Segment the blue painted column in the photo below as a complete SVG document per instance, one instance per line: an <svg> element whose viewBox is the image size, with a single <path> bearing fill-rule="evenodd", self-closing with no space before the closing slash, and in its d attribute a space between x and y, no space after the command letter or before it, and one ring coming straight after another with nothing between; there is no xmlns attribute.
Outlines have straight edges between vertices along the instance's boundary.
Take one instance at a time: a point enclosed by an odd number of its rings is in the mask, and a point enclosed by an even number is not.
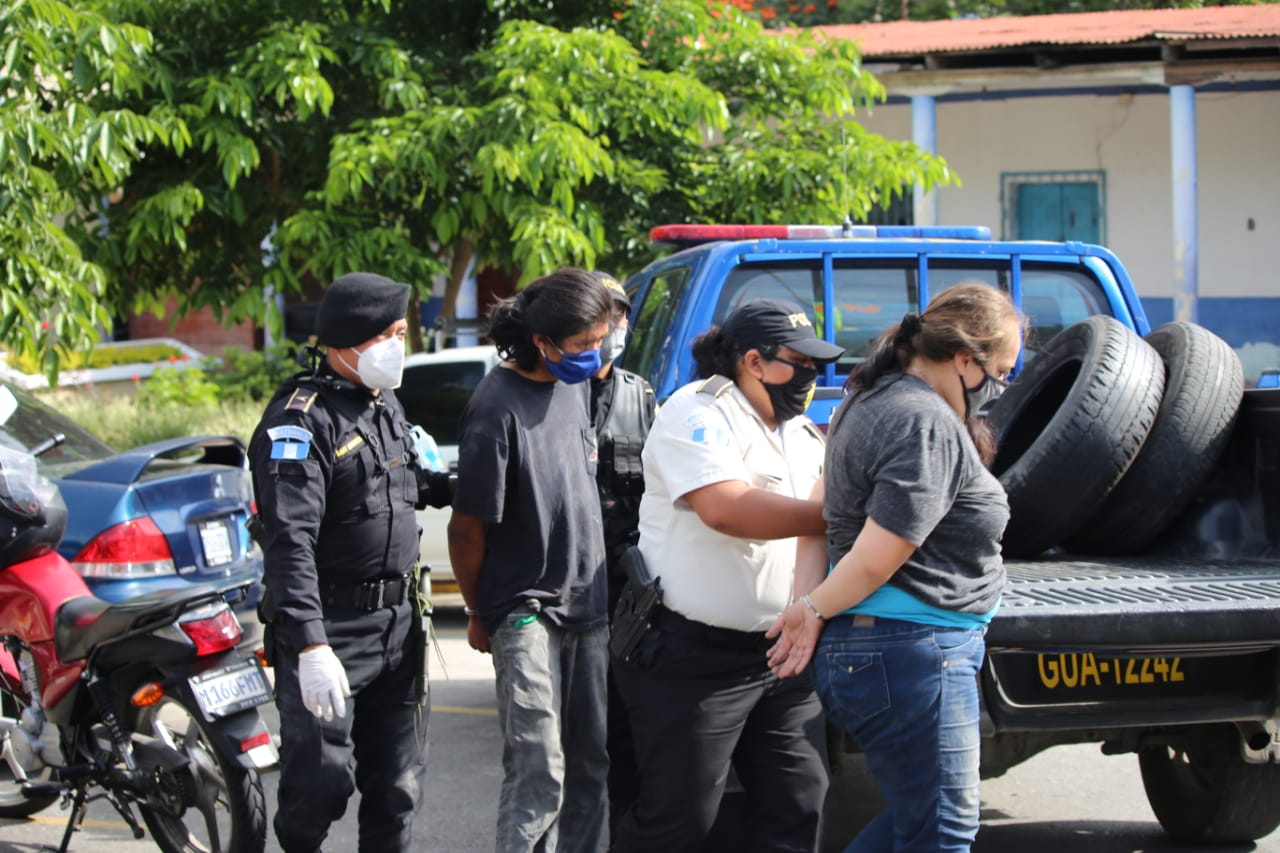
<svg viewBox="0 0 1280 853"><path fill-rule="evenodd" d="M1174 284L1174 320L1198 322L1198 183L1195 92L1191 85L1172 86L1169 93L1171 135Z"/></svg>
<svg viewBox="0 0 1280 853"><path fill-rule="evenodd" d="M937 155L936 100L933 95L915 95L911 97L913 142L924 151L932 155ZM937 190L926 193L918 183L913 190L914 224L921 226L931 226L939 224Z"/></svg>

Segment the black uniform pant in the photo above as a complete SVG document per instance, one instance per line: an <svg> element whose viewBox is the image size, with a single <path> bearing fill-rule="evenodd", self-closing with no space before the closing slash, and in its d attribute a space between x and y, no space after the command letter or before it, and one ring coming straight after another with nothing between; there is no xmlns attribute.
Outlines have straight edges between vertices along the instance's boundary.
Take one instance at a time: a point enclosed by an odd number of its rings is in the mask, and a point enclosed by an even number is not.
<svg viewBox="0 0 1280 853"><path fill-rule="evenodd" d="M639 769L639 796L618 822L613 853L700 851L715 821L731 764L746 792L745 813L751 822L743 834L753 851L814 851L818 843L821 813L828 782L824 756L824 716L808 674L781 681L766 667L763 638L712 629L705 638L654 627L645 636L630 663L613 658L613 675L628 711Z"/></svg>
<svg viewBox="0 0 1280 853"><path fill-rule="evenodd" d="M428 703L418 704L414 697L415 656L410 645L411 604L371 612L334 608L324 619L329 643L345 667L351 692L345 716L328 721L317 718L302 705L297 672L298 652L280 638L273 639L276 693L281 739L278 805L274 823L277 840L285 853L318 851L332 822L342 818L350 795L358 788L362 794L359 810L359 849L365 853L412 850L413 817L422 800L427 754Z"/></svg>

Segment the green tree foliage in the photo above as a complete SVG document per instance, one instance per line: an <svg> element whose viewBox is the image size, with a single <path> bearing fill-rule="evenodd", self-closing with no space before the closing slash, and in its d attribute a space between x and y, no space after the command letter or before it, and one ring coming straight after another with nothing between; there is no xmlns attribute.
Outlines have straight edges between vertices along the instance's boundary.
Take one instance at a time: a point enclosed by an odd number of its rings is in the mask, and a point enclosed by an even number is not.
<svg viewBox="0 0 1280 853"><path fill-rule="evenodd" d="M627 271L647 255L646 231L661 221L840 221L919 183L928 187L954 179L941 160L865 132L853 118L885 94L876 80L862 73L852 44L766 32L755 19L696 0L417 2L375 0L95 0L105 18L140 28L139 44L151 44L143 80L105 89L101 103L125 114L164 117L168 133L137 141L143 156L119 177L105 229L83 226L76 233L90 259L109 271L102 294L115 306L138 309L176 297L185 309L209 306L226 321L263 315L265 290L294 291L354 269L371 269L415 284L424 297L434 276L447 271L452 289L471 261L520 272L525 280L565 263Z"/></svg>
<svg viewBox="0 0 1280 853"><path fill-rule="evenodd" d="M101 300L109 280L103 268L84 257L74 236L97 233L102 199L124 183L144 146L172 144L180 134L161 103L140 111L103 103L102 92L125 93L137 91L152 39L147 31L135 26L114 24L100 15L54 0L14 0L0 3L0 266L0 343L11 352L38 359L42 372L54 378L61 358L92 345L109 316Z"/></svg>

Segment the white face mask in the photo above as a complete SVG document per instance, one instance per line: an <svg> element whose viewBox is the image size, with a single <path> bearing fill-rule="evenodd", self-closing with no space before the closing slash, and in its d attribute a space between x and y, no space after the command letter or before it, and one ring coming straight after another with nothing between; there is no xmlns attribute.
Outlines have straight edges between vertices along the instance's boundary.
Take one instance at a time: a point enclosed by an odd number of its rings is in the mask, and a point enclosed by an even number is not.
<svg viewBox="0 0 1280 853"><path fill-rule="evenodd" d="M367 347L364 351L358 353L356 372L362 384L371 389L393 389L401 386L405 357L405 342L398 337L392 337Z"/></svg>
<svg viewBox="0 0 1280 853"><path fill-rule="evenodd" d="M601 346L601 359L603 365L613 362L622 352L625 347L627 336L627 328L620 325L613 328L604 340Z"/></svg>

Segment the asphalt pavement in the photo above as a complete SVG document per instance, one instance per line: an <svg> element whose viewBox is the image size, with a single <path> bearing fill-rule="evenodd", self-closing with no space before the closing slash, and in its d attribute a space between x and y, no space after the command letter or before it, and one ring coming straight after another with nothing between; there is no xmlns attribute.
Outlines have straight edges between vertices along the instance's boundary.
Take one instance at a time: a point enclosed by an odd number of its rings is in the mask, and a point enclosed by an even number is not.
<svg viewBox="0 0 1280 853"><path fill-rule="evenodd" d="M983 853L1165 853L1188 850L1166 839L1146 804L1135 756L1102 756L1096 744L1053 748L981 786L983 827L973 851ZM430 764L425 802L417 821L417 849L425 853L468 853L493 850L496 805L501 783L501 747L495 710L491 659L467 647L464 619L447 596L438 596L439 658L433 660ZM833 779L824 852L838 851L879 808L879 794L864 776ZM157 849L149 839L133 840L125 823L104 803L96 803L82 829L73 838L71 850L96 853L140 853ZM31 853L55 849L65 825L65 813L54 806L26 821L0 821L0 853ZM328 852L356 850L357 794L344 816L334 824L325 847ZM1211 848L1218 853L1280 853L1279 830L1256 844ZM724 814L729 835L741 813L741 800L730 795ZM264 775L269 814L276 802L276 775ZM269 725L276 725L274 707L265 705ZM268 839L268 851L279 851L273 837Z"/></svg>

